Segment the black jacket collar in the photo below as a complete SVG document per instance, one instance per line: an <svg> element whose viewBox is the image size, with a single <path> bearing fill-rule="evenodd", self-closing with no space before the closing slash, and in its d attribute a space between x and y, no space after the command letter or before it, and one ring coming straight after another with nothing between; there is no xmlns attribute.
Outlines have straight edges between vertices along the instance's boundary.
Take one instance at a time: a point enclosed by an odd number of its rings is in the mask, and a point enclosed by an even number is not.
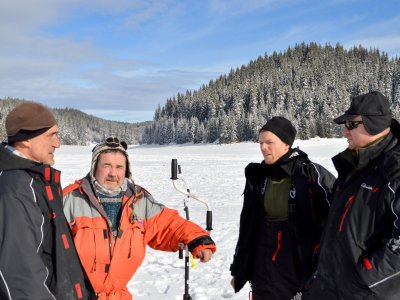
<svg viewBox="0 0 400 300"><path fill-rule="evenodd" d="M297 148L293 148L295 149L291 149L277 161L271 165L266 164L264 160L259 164L250 164L246 169L246 177L253 176L271 177L278 180L287 177L291 177L297 170L300 164L304 162L308 161L308 157L306 153Z"/></svg>
<svg viewBox="0 0 400 300"><path fill-rule="evenodd" d="M0 171L12 170L23 169L31 169L37 166L43 165L44 164L40 163L27 159L21 157L13 154L8 150L5 147L6 143L5 145L4 143L0 145Z"/></svg>
<svg viewBox="0 0 400 300"><path fill-rule="evenodd" d="M333 163L335 167L338 172L339 177L345 176L355 170L365 169L370 163L374 161L384 153L388 152L394 148L398 143L398 139L390 132L381 142L376 145L366 148L359 152L358 161L356 165L353 159L352 161L350 152L351 150L347 149L332 158Z"/></svg>

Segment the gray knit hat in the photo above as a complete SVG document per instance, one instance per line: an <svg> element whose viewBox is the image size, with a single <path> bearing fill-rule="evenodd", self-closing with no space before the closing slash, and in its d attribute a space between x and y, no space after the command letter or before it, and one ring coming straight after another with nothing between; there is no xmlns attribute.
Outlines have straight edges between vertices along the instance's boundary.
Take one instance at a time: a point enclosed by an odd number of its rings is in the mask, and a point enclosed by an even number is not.
<svg viewBox="0 0 400 300"><path fill-rule="evenodd" d="M129 179L131 178L131 175L129 159L127 151L127 143L124 141L119 141L119 139L115 137L108 137L105 141L96 145L92 150L92 159L91 163L90 176L92 183L95 182L95 174L99 157L101 153L103 153L106 151L119 151L125 156L126 160L126 170L125 177Z"/></svg>

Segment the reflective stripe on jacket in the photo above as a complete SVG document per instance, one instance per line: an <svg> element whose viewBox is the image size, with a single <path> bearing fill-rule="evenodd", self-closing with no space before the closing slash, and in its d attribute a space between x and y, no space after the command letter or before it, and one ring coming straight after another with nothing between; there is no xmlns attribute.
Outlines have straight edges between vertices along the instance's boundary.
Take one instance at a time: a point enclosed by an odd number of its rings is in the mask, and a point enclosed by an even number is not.
<svg viewBox="0 0 400 300"><path fill-rule="evenodd" d="M195 224L182 218L176 210L169 209L154 200L150 194L144 189L132 182L128 183L128 188L123 197L120 222L117 237L113 237L106 214L94 194L88 179L84 179L64 189L64 211L71 228L77 250L85 271L97 294L99 299L133 299L126 286L141 264L144 258L147 245L157 250L170 251L177 251L181 242L187 244L195 258L201 249L208 248L214 252L216 248L214 243L206 231ZM190 244L195 240L202 240L192 250Z"/></svg>

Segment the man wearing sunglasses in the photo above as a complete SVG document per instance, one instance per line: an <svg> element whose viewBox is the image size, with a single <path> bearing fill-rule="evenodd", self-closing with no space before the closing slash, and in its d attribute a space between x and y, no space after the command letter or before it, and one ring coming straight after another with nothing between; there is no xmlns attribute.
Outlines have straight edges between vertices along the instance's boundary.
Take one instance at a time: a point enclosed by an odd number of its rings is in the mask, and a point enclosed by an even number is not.
<svg viewBox="0 0 400 300"><path fill-rule="evenodd" d="M308 290L303 299L320 300L359 299L378 300L400 299L400 162L399 123L392 116L388 99L379 92L372 92L352 98L350 107L345 113L334 120L337 124L344 124L343 133L348 142L348 148L333 158L333 162L338 172L338 178L335 183L333 199L322 239L317 271Z"/></svg>
<svg viewBox="0 0 400 300"><path fill-rule="evenodd" d="M127 300L132 298L126 286L141 264L144 258L147 245L157 250L170 251L178 251L180 242L186 244L194 257L199 259L203 262L208 262L217 248L207 232L197 225L182 218L176 210L170 209L155 201L149 192L132 181L126 143L110 136L106 141L95 146L92 152L92 160L90 172L82 179L64 189L64 211L71 228L75 244L83 267L99 299Z"/></svg>

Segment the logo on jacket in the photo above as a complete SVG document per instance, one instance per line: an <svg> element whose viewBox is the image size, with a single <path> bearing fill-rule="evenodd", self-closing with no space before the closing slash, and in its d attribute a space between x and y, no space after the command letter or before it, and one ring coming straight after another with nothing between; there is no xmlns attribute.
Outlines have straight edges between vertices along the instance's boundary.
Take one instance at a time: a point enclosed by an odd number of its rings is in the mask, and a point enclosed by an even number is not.
<svg viewBox="0 0 400 300"><path fill-rule="evenodd" d="M361 186L362 188L367 189L375 193L376 192L380 189L377 187L375 187L375 188L371 186L366 184L367 183L362 183Z"/></svg>
<svg viewBox="0 0 400 300"><path fill-rule="evenodd" d="M263 184L263 186L261 190L262 195L266 194L265 193L266 188L267 186L268 178L266 178Z"/></svg>
<svg viewBox="0 0 400 300"><path fill-rule="evenodd" d="M289 193L290 197L290 198L294 199L296 196L296 190L294 186L292 186L292 188Z"/></svg>
<svg viewBox="0 0 400 300"><path fill-rule="evenodd" d="M389 243L392 245L390 245L392 249L392 251L398 251L398 250L400 247L400 240L396 239L391 240Z"/></svg>

